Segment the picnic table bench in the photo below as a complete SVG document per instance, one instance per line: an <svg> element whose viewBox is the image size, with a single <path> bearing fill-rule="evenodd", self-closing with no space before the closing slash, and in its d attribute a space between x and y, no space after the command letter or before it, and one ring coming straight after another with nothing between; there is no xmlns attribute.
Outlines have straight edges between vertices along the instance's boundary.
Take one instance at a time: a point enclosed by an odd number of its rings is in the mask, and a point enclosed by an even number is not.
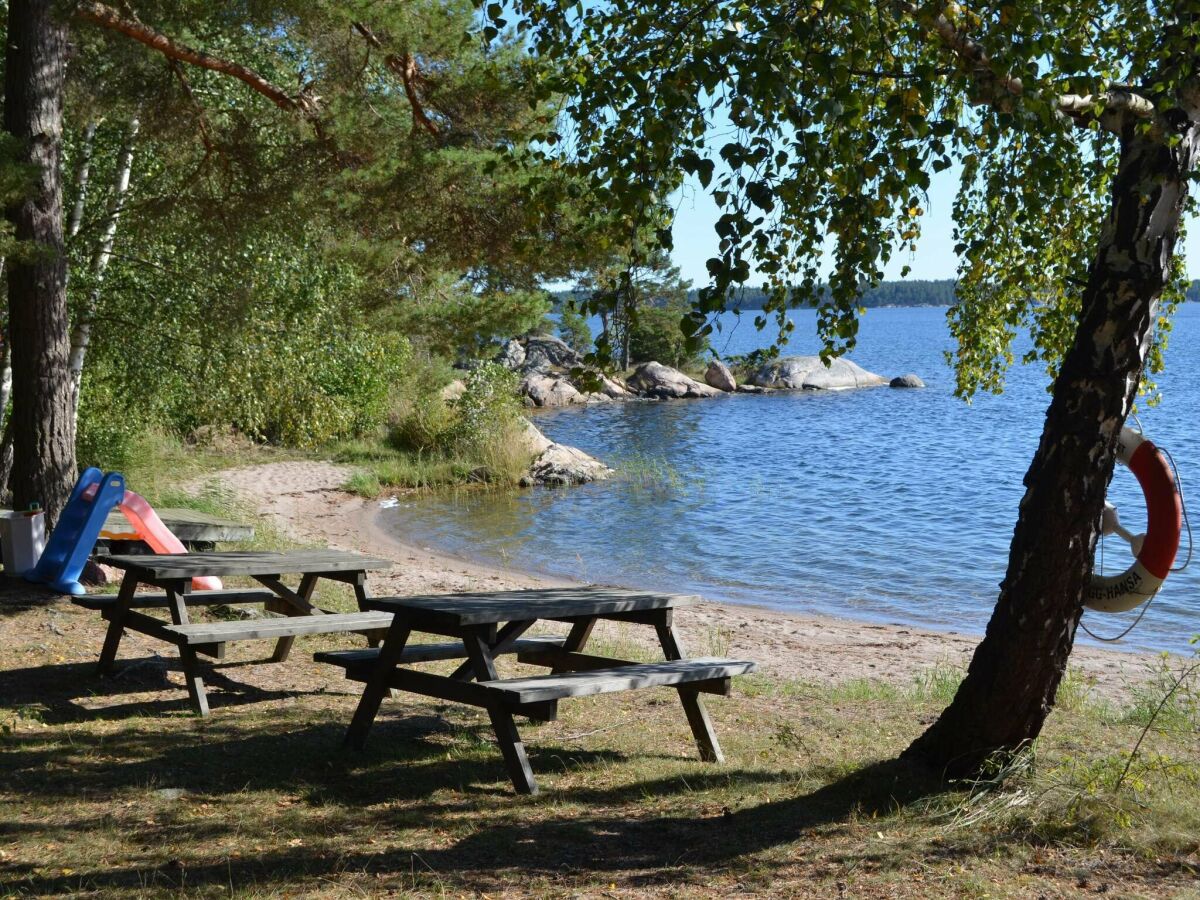
<svg viewBox="0 0 1200 900"><path fill-rule="evenodd" d="M303 550L283 552L240 551L153 555L104 555L98 561L125 571L117 596L87 595L72 598L77 605L100 612L108 627L98 666L100 674L111 674L122 636L129 629L177 646L191 704L197 713L207 716L209 709L203 679L198 668L197 653L222 659L228 642L255 640L275 640L271 661L285 661L298 635L356 632L375 642L391 624L392 616L367 609L366 571L392 568L390 561L335 550ZM352 585L360 612L334 613L315 606L311 601L320 578ZM265 612L280 617L243 620L191 622L188 607L263 603ZM263 588L192 592L192 578L248 576ZM162 608L169 612L170 622L141 611ZM294 590L283 583L282 576L299 576L299 585ZM137 593L142 585L160 588L161 593Z"/></svg>
<svg viewBox="0 0 1200 900"><path fill-rule="evenodd" d="M318 652L314 659L345 668L347 678L366 684L345 740L362 749L385 693L391 688L486 708L514 787L520 793L536 794L537 786L513 714L544 721L556 718L558 700L666 685L677 689L702 760L719 762L724 759L700 693L729 694L732 677L757 669L753 661L721 658L686 659L673 620L673 609L701 602L699 597L652 593L601 587L585 587L369 599L366 608L389 614L392 620L381 648ZM604 619L654 626L665 660L643 663L582 653L596 623ZM500 655L515 655L519 662L549 668L549 674L504 679L499 676L494 661ZM570 623L567 636L522 637L539 619ZM442 676L410 668L411 664L446 659L466 659L450 676ZM409 645L408 640L415 631L454 638L451 642Z"/></svg>

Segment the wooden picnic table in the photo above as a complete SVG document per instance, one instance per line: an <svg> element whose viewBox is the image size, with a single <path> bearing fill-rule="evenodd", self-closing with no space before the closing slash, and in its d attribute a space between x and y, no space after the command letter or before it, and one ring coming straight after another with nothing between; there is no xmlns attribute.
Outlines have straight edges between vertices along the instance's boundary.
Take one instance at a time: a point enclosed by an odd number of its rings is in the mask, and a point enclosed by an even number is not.
<svg viewBox="0 0 1200 900"><path fill-rule="evenodd" d="M177 645L192 707L202 716L209 712L203 679L198 668L197 653L223 659L227 642L250 640L276 640L272 661L285 661L297 635L360 632L373 641L389 626L392 616L367 610L366 572L392 568L391 561L336 550L301 550L284 552L238 551L151 555L102 555L97 561L125 572L118 595L87 595L71 598L75 604L98 611L109 624L98 666L100 674L111 674L122 635L129 629ZM311 601L320 578L352 585L360 613L334 613L316 607ZM191 622L188 607L253 604L261 603L270 617L231 621ZM264 587L258 589L192 591L192 578L247 576ZM142 609L167 609L170 622L144 613ZM293 589L282 582L283 576L299 576L298 586ZM137 593L140 586L156 587L164 593Z"/></svg>
<svg viewBox="0 0 1200 900"><path fill-rule="evenodd" d="M673 619L674 609L702 602L697 597L600 587L580 587L369 599L366 608L390 614L393 618L381 648L316 653L314 659L344 667L348 678L366 684L346 737L347 743L362 749L385 694L392 688L486 708L514 786L519 793L537 793L537 786L513 714L544 721L555 719L559 699L659 686L676 687L702 759L717 762L724 760L700 693L729 694L732 676L756 670L753 661L716 658L686 659ZM648 664L584 654L583 650L597 622L605 619L653 626L666 659ZM549 668L549 674L501 679L494 660L502 654L515 654L519 662ZM570 623L566 637L522 637L539 619ZM410 664L460 658L467 660L447 677L416 670ZM408 645L409 638L415 631L451 637L452 642Z"/></svg>

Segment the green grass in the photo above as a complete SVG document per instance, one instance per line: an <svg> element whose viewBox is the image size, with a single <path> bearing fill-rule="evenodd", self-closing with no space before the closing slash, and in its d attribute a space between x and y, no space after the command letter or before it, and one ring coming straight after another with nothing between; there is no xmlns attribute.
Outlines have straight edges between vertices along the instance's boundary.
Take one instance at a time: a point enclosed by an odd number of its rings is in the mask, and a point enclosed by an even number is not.
<svg viewBox="0 0 1200 900"><path fill-rule="evenodd" d="M333 461L354 466L355 470L344 487L348 491L371 499L395 489L431 489L462 486L512 487L528 469L531 458L515 431L506 437L484 442L469 455L448 451L415 451L392 448L382 439L363 439L342 443L328 449Z"/></svg>
<svg viewBox="0 0 1200 900"><path fill-rule="evenodd" d="M1092 891L1123 896L1184 895L1194 887L1200 829L1197 736L1154 726L1132 764L1129 755L1141 728L1100 715L1089 705L1055 711L1034 752L988 783L948 786L893 760L941 706L929 687L882 689L863 681L832 685L737 678L733 697L707 700L728 760L722 767L698 762L679 703L669 689L564 702L557 722L520 725L543 793L532 798L513 795L482 710L405 695L387 701L366 752L349 752L340 743L359 689L305 658L315 647L348 645L349 638L303 639L289 663L258 667L233 658L214 682L214 715L204 722L187 715L180 685L168 685L150 669L105 683L77 677L68 663L23 674L14 643L0 649L0 750L0 818L21 824L0 838L6 891L23 894L89 893L133 898L181 891L189 896L400 895L439 896L721 896L753 892L776 896L1071 896ZM645 653L619 636L600 636L588 651L640 658ZM940 667L915 681L924 686L950 683Z"/></svg>

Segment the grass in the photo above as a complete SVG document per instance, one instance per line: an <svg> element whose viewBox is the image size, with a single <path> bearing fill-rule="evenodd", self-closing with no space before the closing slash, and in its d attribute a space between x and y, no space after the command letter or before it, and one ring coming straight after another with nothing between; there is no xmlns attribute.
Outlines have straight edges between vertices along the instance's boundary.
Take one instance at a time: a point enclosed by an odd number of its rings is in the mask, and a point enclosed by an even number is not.
<svg viewBox="0 0 1200 900"><path fill-rule="evenodd" d="M513 795L482 710L407 695L387 700L366 752L347 752L341 741L360 689L310 659L314 650L355 645L350 637L301 638L287 663L262 666L263 645L234 644L228 660L205 667L214 712L204 721L190 715L173 653L134 634L122 644L120 674L97 680L90 671L103 634L99 619L69 603L0 582L0 896L339 896L720 897L751 893L783 897L867 897L1194 896L1200 860L1200 727L1196 680L1165 660L1148 682L1130 685L1126 702L1096 700L1089 679L1068 671L1045 731L1033 750L987 783L946 785L894 760L950 700L964 673L945 662L898 684L863 678L835 684L758 675L736 679L733 696L707 700L728 761L721 766L699 763L678 701L669 689L587 698L562 704L557 722L520 725L543 793L532 799ZM637 660L651 656L626 625L598 629L587 652ZM189 501L144 478L138 484L155 502L190 503L217 514L248 515L215 487ZM685 643L703 653L726 653L730 637L716 627L690 633L682 614ZM258 520L258 547L292 546L285 537ZM349 609L345 586L329 585L319 605ZM505 658L505 675L523 670Z"/></svg>
<svg viewBox="0 0 1200 900"><path fill-rule="evenodd" d="M738 680L733 697L708 701L728 759L722 767L697 762L681 709L670 691L650 691L565 702L555 723L520 725L544 793L532 799L512 795L482 710L408 696L387 701L367 751L355 754L340 745L358 690L309 660L316 647L349 645L348 638L304 639L284 665L249 665L256 652L242 644L212 674L214 716L203 721L189 715L174 665L123 649L128 674L98 682L85 673L100 636L90 614L54 606L63 631L46 653L27 650L49 608L0 609L0 625L10 632L0 651L0 866L2 895L87 894L138 897L181 891L190 896L402 895L441 896L721 896L750 892L781 896L1064 896L1088 889L1128 896L1183 894L1194 887L1200 817L1196 730L1152 729L1128 776L1119 778L1140 728L1088 702L1056 711L1034 753L999 786L946 786L892 760L940 708L951 669L939 666L905 688L858 682L830 686L759 677ZM598 634L589 651L641 659L646 653L620 631Z"/></svg>
<svg viewBox="0 0 1200 900"><path fill-rule="evenodd" d="M372 499L396 489L430 489L469 485L500 487L514 486L528 469L531 457L515 434L504 439L488 442L470 454L447 451L418 451L397 449L390 446L382 439L363 439L341 443L330 449L329 454L334 461L354 466L355 470L344 486L347 491Z"/></svg>

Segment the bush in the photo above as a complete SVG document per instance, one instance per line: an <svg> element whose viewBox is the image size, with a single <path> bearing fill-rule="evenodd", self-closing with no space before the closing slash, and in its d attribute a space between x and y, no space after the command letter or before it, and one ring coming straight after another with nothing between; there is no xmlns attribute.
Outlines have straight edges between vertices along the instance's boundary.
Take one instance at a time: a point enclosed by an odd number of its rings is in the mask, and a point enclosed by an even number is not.
<svg viewBox="0 0 1200 900"><path fill-rule="evenodd" d="M579 312L573 304L564 303L561 308L557 328L558 336L571 348L581 354L585 354L593 351L593 335L585 317Z"/></svg>
<svg viewBox="0 0 1200 900"><path fill-rule="evenodd" d="M685 338L680 328L680 321L684 313L682 309L673 306L663 307L651 306L639 310L630 332L630 359L632 363L655 361L677 368L693 367L698 365L704 352L708 349L708 341L697 353L688 352Z"/></svg>
<svg viewBox="0 0 1200 900"><path fill-rule="evenodd" d="M120 385L103 366L93 366L85 370L81 388L80 411L77 425L76 444L77 463L80 469L95 466L106 471L126 471L136 457L139 439L153 416L144 409L140 409L136 401L122 393Z"/></svg>

